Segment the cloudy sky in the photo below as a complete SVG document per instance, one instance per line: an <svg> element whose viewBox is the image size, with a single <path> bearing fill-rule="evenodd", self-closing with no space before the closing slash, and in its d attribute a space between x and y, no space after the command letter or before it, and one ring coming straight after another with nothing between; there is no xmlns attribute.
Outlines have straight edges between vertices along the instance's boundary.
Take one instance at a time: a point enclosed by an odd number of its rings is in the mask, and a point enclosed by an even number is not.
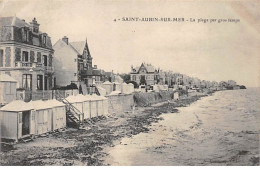
<svg viewBox="0 0 260 169"><path fill-rule="evenodd" d="M125 73L129 72L131 65L137 66L144 62L153 64L156 67L166 70L171 70L207 80L214 80L218 81L231 79L235 80L240 84L244 84L248 86L260 86L259 82L260 48L260 2L251 0L241 2L229 0L223 1L191 1L136 1L106 1L96 0L90 1L86 0L82 1L78 0L60 0L16 1L0 1L0 16L7 16L14 15L29 22L34 16L40 24L40 30L47 33L52 39L53 44L65 35L69 37L69 41L82 41L87 38L91 54L94 59L93 61L98 67L108 71L114 70L114 72ZM184 18L190 21L190 18L199 19L240 19L240 23L223 23L171 22L124 22L120 21L114 22L114 18L121 18L124 17L157 17Z"/></svg>

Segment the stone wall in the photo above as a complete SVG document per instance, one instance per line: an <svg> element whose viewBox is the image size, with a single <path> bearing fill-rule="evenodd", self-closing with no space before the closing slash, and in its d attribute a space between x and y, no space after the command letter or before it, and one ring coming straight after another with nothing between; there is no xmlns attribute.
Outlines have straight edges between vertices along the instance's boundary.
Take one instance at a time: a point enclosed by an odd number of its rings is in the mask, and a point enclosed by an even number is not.
<svg viewBox="0 0 260 169"><path fill-rule="evenodd" d="M144 93L142 92L134 93L134 100L136 105L139 106L143 107L144 106L151 106L149 105L153 104L169 100L173 99L173 92L171 91L161 91L159 92L152 92Z"/></svg>
<svg viewBox="0 0 260 169"><path fill-rule="evenodd" d="M108 111L110 114L124 112L131 111L134 104L133 94L122 94L118 95L106 96L108 99Z"/></svg>

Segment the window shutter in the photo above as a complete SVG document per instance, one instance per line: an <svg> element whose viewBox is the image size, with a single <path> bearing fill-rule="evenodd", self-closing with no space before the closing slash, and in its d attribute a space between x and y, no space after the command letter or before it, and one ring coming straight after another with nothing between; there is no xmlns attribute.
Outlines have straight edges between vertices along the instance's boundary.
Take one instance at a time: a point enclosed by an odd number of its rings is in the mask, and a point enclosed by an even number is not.
<svg viewBox="0 0 260 169"><path fill-rule="evenodd" d="M5 65L6 67L10 67L11 65L11 48L10 47L6 47L5 52Z"/></svg>
<svg viewBox="0 0 260 169"><path fill-rule="evenodd" d="M3 67L3 50L0 50L0 67Z"/></svg>
<svg viewBox="0 0 260 169"><path fill-rule="evenodd" d="M35 59L35 55L34 51L30 51L30 62L33 63Z"/></svg>
<svg viewBox="0 0 260 169"><path fill-rule="evenodd" d="M21 61L21 48L15 48L15 59L16 63L17 61Z"/></svg>
<svg viewBox="0 0 260 169"><path fill-rule="evenodd" d="M41 52L37 52L37 63L41 63Z"/></svg>

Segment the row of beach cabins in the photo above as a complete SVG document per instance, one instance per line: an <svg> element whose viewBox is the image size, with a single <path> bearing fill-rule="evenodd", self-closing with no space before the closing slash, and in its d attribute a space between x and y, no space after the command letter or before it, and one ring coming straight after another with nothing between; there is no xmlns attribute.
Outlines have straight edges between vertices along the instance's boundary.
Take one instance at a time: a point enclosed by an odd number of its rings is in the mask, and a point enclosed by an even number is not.
<svg viewBox="0 0 260 169"><path fill-rule="evenodd" d="M75 96L69 96L62 101L54 100L56 99L44 101L41 100L26 102L20 100L16 100L0 108L1 124L0 130L2 142L6 142L11 141L17 142L19 140L33 136L43 135L47 133L59 130L65 128L70 121L78 121L80 124L84 121L94 117L105 116L108 114L108 102L106 97L95 95L87 95L85 96L80 94ZM75 109L72 111L68 109Z"/></svg>
<svg viewBox="0 0 260 169"><path fill-rule="evenodd" d="M0 101L6 104L0 108L0 132L1 142L17 142L20 140L25 140L32 137L44 135L47 133L59 131L67 127L74 127L78 128L84 123L92 123L92 118L108 116L110 113L114 113L127 111L131 111L132 106L134 106L134 102L133 93L139 91L135 91L133 84L120 83L116 82L105 82L101 85L96 86L99 94L86 95L78 94L78 92L73 92L68 95L65 94L54 99L44 101L42 100L34 100L26 103L24 100L17 100L16 91L17 81L7 75L2 74L0 77ZM169 89L162 86L154 85L154 91L163 91ZM178 93L174 93L174 98L178 99ZM139 92L142 92L142 87Z"/></svg>

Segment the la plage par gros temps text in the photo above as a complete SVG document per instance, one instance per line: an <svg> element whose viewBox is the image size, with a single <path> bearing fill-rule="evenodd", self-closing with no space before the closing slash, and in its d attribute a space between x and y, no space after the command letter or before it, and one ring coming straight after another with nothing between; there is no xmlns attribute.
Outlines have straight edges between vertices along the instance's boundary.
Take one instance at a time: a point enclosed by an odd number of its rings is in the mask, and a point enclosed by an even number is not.
<svg viewBox="0 0 260 169"><path fill-rule="evenodd" d="M123 18L114 19L115 23L117 21L123 21L145 22L188 22L205 23L227 23L229 22L236 23L240 22L240 19L226 18L222 19L208 18L188 18L190 19L182 18L178 18L160 17L121 17Z"/></svg>

